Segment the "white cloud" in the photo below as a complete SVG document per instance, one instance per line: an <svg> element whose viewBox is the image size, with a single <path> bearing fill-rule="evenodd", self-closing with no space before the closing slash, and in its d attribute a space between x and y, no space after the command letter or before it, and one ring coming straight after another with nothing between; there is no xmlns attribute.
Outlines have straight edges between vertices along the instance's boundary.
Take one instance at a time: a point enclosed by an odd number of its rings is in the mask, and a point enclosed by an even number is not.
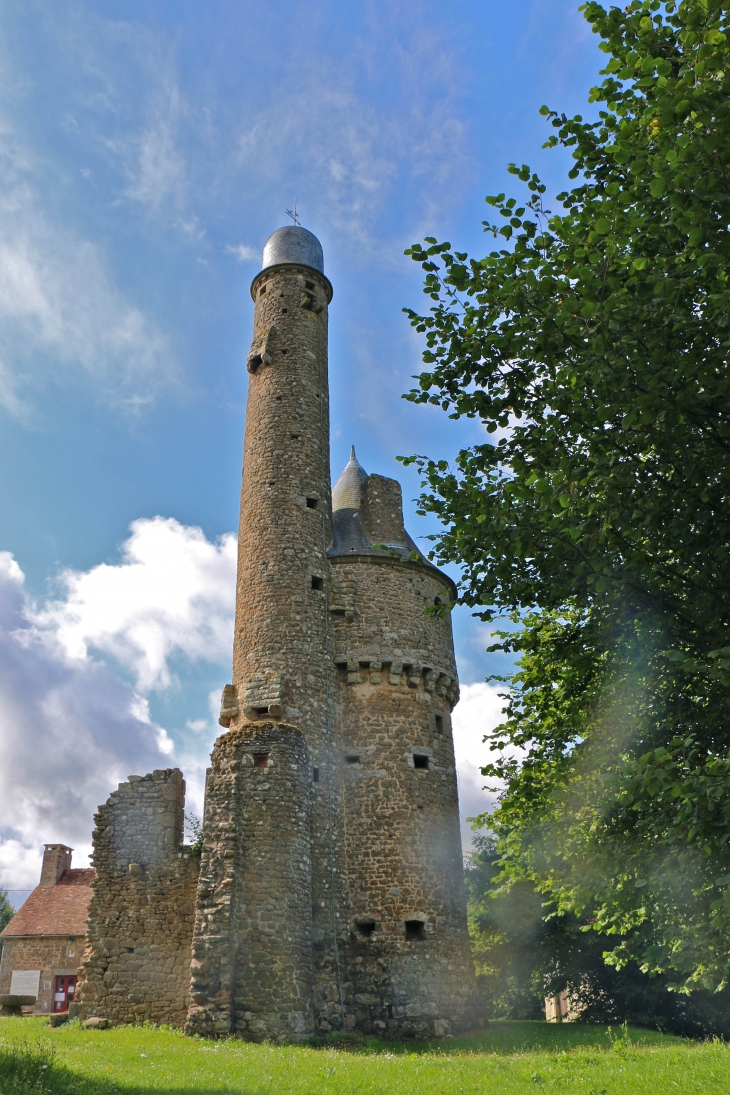
<svg viewBox="0 0 730 1095"><path fill-rule="evenodd" d="M10 152L0 157L0 317L4 347L0 401L11 414L23 413L24 396L49 378L39 374L39 369L53 370L53 381L79 373L95 381L97 390L109 401L133 409L151 401L160 383L171 380L173 369L169 344L154 322L116 287L101 249L64 226L47 220L41 200L31 183L34 167L9 139ZM64 367L59 377L58 364Z"/></svg>
<svg viewBox="0 0 730 1095"><path fill-rule="evenodd" d="M12 60L5 51L0 57L0 326L2 330L0 373L0 406L17 418L29 414L34 394L50 384L63 385L71 381L93 382L95 393L118 407L135 411L151 402L160 386L172 382L176 370L169 341L150 315L118 288L104 249L73 227L72 220L59 204L64 190L63 167L33 149L25 111L24 84L14 72Z"/></svg>
<svg viewBox="0 0 730 1095"><path fill-rule="evenodd" d="M60 841L75 846L75 862L81 866L89 850L93 811L127 775L171 766L171 742L163 729L150 720L146 701L98 661L91 658L71 658L52 630L40 626L23 591L23 574L9 552L0 552L0 887L21 888L37 884L43 842Z"/></svg>
<svg viewBox="0 0 730 1095"><path fill-rule="evenodd" d="M260 250L249 245L240 244L238 245L227 245L225 249L227 253L231 254L241 263L260 260Z"/></svg>
<svg viewBox="0 0 730 1095"><path fill-rule="evenodd" d="M37 618L42 627L51 628L70 657L85 658L91 648L112 656L135 676L139 690L167 688L175 682L170 666L171 660L182 655L191 661L226 662L231 655L235 598L236 538L231 532L212 544L199 528L187 527L170 518L157 517L133 522L129 539L121 547L122 562L115 564L101 564L86 572L66 571L59 578L65 595L46 606Z"/></svg>
<svg viewBox="0 0 730 1095"><path fill-rule="evenodd" d="M192 663L227 664L231 652L235 590L236 540L232 533L210 543L200 529L183 526L175 520L158 517L133 522L118 563L98 565L85 572L67 571L59 578L63 594L41 607L31 605L23 592L23 573L8 552L0 553L0 886L32 886L37 879L41 842L55 840L74 844L81 855L89 850L93 810L127 774L176 765L182 768L188 785L188 809L201 813L205 766L219 728L216 721L221 689L210 691L208 718L190 719L175 755L169 736L152 721L143 691L175 686L173 663L182 656ZM464 685L452 718L464 846L470 846L472 833L465 819L489 808L495 798L483 790L485 781L479 770L489 758L483 735L500 721L502 703L495 685L479 683ZM111 656L136 678L138 691L121 681L97 655Z"/></svg>
<svg viewBox="0 0 730 1095"><path fill-rule="evenodd" d="M302 50L285 74L268 106L246 114L237 137L238 169L255 178L264 193L275 186L279 194L299 194L303 225L325 224L339 242L355 246L372 261L401 262L402 240L383 239L381 218L408 188L416 191L417 201L400 217L401 229L410 243L414 222L433 230L442 220L443 193L447 189L451 207L471 167L467 131L454 102L454 90L458 85L454 57L437 37L412 32L412 21L405 16L409 28L403 36L386 23L369 40L366 51L360 40L357 55L331 60L321 53L313 63ZM402 81L397 109L375 101L360 90L363 74L384 64Z"/></svg>
<svg viewBox="0 0 730 1095"><path fill-rule="evenodd" d="M177 137L182 107L179 89L171 68L166 66L167 70L149 102L147 124L142 131L127 142L125 159L129 181L125 191L125 197L149 207L156 214L163 204L182 207L184 203L186 186L184 159L179 151Z"/></svg>
<svg viewBox="0 0 730 1095"><path fill-rule="evenodd" d="M465 820L492 808L497 797L484 790L487 780L479 771L489 760L489 750L483 741L484 735L498 725L503 719L501 712L504 701L499 698L500 686L480 682L461 686L459 702L453 711L452 722L455 754L459 783L459 800L462 829L462 840L465 850L470 846L473 835L471 825Z"/></svg>

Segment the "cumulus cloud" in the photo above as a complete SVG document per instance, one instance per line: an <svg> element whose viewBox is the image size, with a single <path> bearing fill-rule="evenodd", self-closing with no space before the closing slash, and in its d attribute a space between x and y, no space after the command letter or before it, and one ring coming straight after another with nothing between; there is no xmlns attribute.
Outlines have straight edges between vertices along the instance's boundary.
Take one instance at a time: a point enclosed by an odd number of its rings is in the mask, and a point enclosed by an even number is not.
<svg viewBox="0 0 730 1095"><path fill-rule="evenodd" d="M189 719L175 749L166 731L152 720L144 693L176 686L175 663L220 665L222 686L231 651L235 592L236 541L232 532L211 543L200 530L166 517L134 521L117 563L104 563L84 571L65 571L59 580L62 593L42 606L32 604L24 593L22 570L8 552L0 553L0 886L33 886L37 880L42 842L57 840L74 844L78 858L89 850L93 810L126 775L174 765L181 767L187 780L189 808L201 812L205 768L216 735L220 688L209 692L209 718ZM464 848L470 847L472 831L465 819L486 810L492 803L479 770L489 755L482 736L500 721L502 704L496 685L464 684L453 718ZM104 657L135 677L136 687L119 678Z"/></svg>
<svg viewBox="0 0 730 1095"><path fill-rule="evenodd" d="M463 845L465 851L470 847L474 834L466 818L475 816L494 807L496 795L483 790L487 782L480 770L489 760L489 750L483 741L484 735L498 725L503 719L501 712L504 701L499 698L500 686L479 682L461 686L459 702L453 711L452 722L455 753L459 785L459 798Z"/></svg>
<svg viewBox="0 0 730 1095"><path fill-rule="evenodd" d="M23 590L24 575L10 553L0 552L0 828L0 885L16 889L37 884L42 842L61 841L75 846L77 863L89 849L93 811L128 774L170 766L172 745L164 729L151 720L145 699L95 658L71 658L52 630L40 625Z"/></svg>
<svg viewBox="0 0 730 1095"><path fill-rule="evenodd" d="M37 618L44 627L52 629L70 658L85 658L91 648L112 656L126 669L134 673L139 690L167 688L175 681L169 663L180 655L191 661L228 662L232 646L236 564L236 537L230 532L212 544L199 528L183 526L173 519L157 517L133 522L130 536L121 547L122 562L115 564L101 564L85 572L66 570L60 578L64 596L47 605Z"/></svg>

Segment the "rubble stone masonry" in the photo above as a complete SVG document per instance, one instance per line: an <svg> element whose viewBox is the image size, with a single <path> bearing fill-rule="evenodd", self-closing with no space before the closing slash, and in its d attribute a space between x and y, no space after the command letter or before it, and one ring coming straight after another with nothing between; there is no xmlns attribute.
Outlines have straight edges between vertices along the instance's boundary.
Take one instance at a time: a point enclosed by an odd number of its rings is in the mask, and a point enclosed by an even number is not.
<svg viewBox="0 0 730 1095"><path fill-rule="evenodd" d="M185 782L179 769L157 770L146 777L130 776L98 811L93 838L96 875L89 911L88 943L79 974L76 1002L70 1007L71 1016L108 1018L116 1023L160 1022L183 1025L189 1004L190 960L195 898L200 858L182 845Z"/></svg>

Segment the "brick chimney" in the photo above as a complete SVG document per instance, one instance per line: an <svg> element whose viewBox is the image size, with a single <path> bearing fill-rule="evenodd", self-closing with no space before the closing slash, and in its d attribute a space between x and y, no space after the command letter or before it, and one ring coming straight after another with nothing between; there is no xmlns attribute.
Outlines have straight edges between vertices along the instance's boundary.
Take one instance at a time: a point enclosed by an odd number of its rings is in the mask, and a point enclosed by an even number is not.
<svg viewBox="0 0 730 1095"><path fill-rule="evenodd" d="M64 872L71 867L72 848L59 844L45 844L40 882L40 886L55 886Z"/></svg>

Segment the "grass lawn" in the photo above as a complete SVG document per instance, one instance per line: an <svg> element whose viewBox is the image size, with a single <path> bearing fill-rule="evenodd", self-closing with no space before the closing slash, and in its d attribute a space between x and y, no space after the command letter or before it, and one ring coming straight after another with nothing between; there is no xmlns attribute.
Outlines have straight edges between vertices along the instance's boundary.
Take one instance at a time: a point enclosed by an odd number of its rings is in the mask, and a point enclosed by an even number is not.
<svg viewBox="0 0 730 1095"><path fill-rule="evenodd" d="M424 1044L370 1042L348 1049L255 1045L233 1040L213 1042L187 1038L171 1029L121 1027L110 1031L89 1032L74 1023L52 1030L44 1020L12 1018L0 1020L0 1095L24 1095L41 1091L55 1095L141 1095L146 1092L161 1095L355 1095L472 1095L514 1095L536 1091L604 1095L658 1095L680 1091L686 1095L730 1092L730 1046L720 1043L696 1043L637 1029L608 1031L605 1027L572 1025L557 1026L536 1022L496 1022L479 1034Z"/></svg>

